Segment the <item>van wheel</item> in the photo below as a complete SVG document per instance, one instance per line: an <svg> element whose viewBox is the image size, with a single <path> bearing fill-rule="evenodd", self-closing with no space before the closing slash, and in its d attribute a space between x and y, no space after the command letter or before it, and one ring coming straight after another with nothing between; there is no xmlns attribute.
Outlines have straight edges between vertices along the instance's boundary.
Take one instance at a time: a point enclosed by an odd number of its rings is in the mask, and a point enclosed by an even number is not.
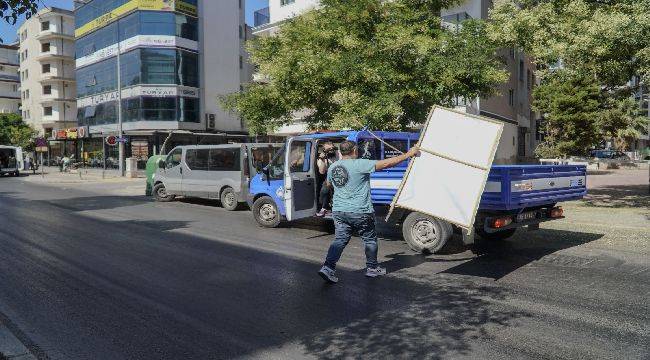
<svg viewBox="0 0 650 360"><path fill-rule="evenodd" d="M221 192L220 200L223 208L229 211L233 211L237 209L239 205L236 194L232 188L228 187Z"/></svg>
<svg viewBox="0 0 650 360"><path fill-rule="evenodd" d="M156 201L163 202L169 202L175 199L175 195L168 194L165 187L162 183L159 183L154 186L153 191L153 195Z"/></svg>
<svg viewBox="0 0 650 360"><path fill-rule="evenodd" d="M508 229L492 233L488 233L481 229L477 229L477 234L482 238L489 241L500 241L509 238L514 235L517 229L515 228L510 228L512 229Z"/></svg>
<svg viewBox="0 0 650 360"><path fill-rule="evenodd" d="M412 212L407 216L402 225L403 236L408 246L415 252L428 253L435 253L441 249L453 235L453 229L450 223L440 219L418 212Z"/></svg>
<svg viewBox="0 0 650 360"><path fill-rule="evenodd" d="M17 169L14 173L15 178L16 177L19 177L20 175L20 173Z"/></svg>
<svg viewBox="0 0 650 360"><path fill-rule="evenodd" d="M259 198L254 202L252 211L255 219L257 223L264 227L273 228L277 227L281 221L281 217L277 206L271 197L265 196Z"/></svg>

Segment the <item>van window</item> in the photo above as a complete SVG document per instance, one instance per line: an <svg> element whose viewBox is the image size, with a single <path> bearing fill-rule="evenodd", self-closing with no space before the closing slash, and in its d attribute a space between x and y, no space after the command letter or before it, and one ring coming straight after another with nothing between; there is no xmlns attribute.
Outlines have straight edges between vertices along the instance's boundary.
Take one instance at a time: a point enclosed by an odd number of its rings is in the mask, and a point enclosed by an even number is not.
<svg viewBox="0 0 650 360"><path fill-rule="evenodd" d="M208 165L209 171L241 171L240 154L241 150L239 147L236 148L210 149L209 156L209 160Z"/></svg>
<svg viewBox="0 0 650 360"><path fill-rule="evenodd" d="M268 175L270 180L278 180L283 179L284 175L285 153L285 147L282 147L275 155L267 167L268 169Z"/></svg>
<svg viewBox="0 0 650 360"><path fill-rule="evenodd" d="M180 165L181 161L182 154L182 150L181 148L177 148L170 152L166 159L166 168L169 169L174 167L178 165Z"/></svg>
<svg viewBox="0 0 650 360"><path fill-rule="evenodd" d="M363 139L359 141L358 146L359 158L373 160L380 160L381 158L380 154L381 148L381 144L379 140L375 139Z"/></svg>
<svg viewBox="0 0 650 360"><path fill-rule="evenodd" d="M252 159L251 160L252 166L258 173L266 166L270 163L274 155L277 151L277 148L270 146L259 146L251 148L251 155Z"/></svg>
<svg viewBox="0 0 650 360"><path fill-rule="evenodd" d="M207 171L208 167L209 149L188 149L186 152L186 162L188 167L192 170L198 170Z"/></svg>
<svg viewBox="0 0 650 360"><path fill-rule="evenodd" d="M310 159L311 147L312 143L308 141L292 141L290 149L290 173L299 172L309 172L310 168Z"/></svg>

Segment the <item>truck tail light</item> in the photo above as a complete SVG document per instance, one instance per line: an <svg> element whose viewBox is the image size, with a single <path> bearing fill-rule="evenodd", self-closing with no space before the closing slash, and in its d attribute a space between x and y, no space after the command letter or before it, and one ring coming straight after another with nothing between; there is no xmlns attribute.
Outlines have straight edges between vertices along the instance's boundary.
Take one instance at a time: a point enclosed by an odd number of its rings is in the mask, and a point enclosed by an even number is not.
<svg viewBox="0 0 650 360"><path fill-rule="evenodd" d="M497 218L492 220L491 227L494 228L501 228L506 226L512 223L512 218L510 217L504 217L500 218Z"/></svg>
<svg viewBox="0 0 650 360"><path fill-rule="evenodd" d="M555 207L550 210L550 217L553 218L558 218L563 216L563 209L560 207Z"/></svg>

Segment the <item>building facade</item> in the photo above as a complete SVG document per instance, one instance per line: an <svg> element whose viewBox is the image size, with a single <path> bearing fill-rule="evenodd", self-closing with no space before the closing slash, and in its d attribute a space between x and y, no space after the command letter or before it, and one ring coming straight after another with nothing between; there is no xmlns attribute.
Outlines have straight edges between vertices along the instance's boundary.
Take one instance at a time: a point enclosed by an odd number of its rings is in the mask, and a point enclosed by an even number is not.
<svg viewBox="0 0 650 360"><path fill-rule="evenodd" d="M42 136L51 134L52 130L76 126L76 90L74 74L74 19L72 11L56 8L47 8L40 11L22 24L17 31L20 43L18 50L21 104L21 111L24 121L32 126ZM59 155L65 151L64 144L53 144L52 152Z"/></svg>
<svg viewBox="0 0 650 360"><path fill-rule="evenodd" d="M4 45L0 44L0 113L9 113L20 114L19 108L21 100L19 91L20 85L19 68L18 51L19 47L12 45Z"/></svg>
<svg viewBox="0 0 650 360"><path fill-rule="evenodd" d="M501 120L505 126L494 163L510 163L531 161L534 155L533 151L541 140L539 130L540 123L536 114L531 111L531 92L536 83L533 65L530 58L521 52L510 49L503 49L499 54L506 65L506 69L510 73L510 77L506 83L499 86L497 96L467 100L463 99L457 99L456 104L457 109ZM269 0L269 7L257 11L255 15L256 22L252 32L257 36L271 36L277 32L281 23L285 20L317 6L320 1L314 0ZM442 11L441 16L444 25L457 26L467 19L486 19L492 2L488 0L468 0L460 5ZM279 129L281 133L287 133L304 131L305 127L298 124ZM255 75L254 79L258 81L264 81L263 75Z"/></svg>
<svg viewBox="0 0 650 360"><path fill-rule="evenodd" d="M78 126L87 127L89 136L83 151L93 153L107 151L112 155L116 148L102 149L104 136L117 135L119 114L121 108L122 125L127 143L127 156L137 157L144 162L149 155L160 153L162 144L170 133L174 133L173 144L224 141L223 134L241 134L245 129L237 116L222 110L217 100L220 96L239 91L242 82L247 81L243 44L245 40L244 1L174 0L90 0L76 6L75 11L77 98L78 111L76 115ZM118 80L121 86L118 93Z"/></svg>

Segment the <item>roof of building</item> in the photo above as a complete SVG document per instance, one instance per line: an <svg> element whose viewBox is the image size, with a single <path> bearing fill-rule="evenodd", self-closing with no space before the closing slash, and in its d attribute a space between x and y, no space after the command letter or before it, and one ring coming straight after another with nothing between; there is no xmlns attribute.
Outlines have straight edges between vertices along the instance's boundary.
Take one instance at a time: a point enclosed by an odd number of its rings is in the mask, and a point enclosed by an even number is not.
<svg viewBox="0 0 650 360"><path fill-rule="evenodd" d="M4 48L14 50L18 50L19 48L18 46L14 45L10 45L0 44L0 48Z"/></svg>

